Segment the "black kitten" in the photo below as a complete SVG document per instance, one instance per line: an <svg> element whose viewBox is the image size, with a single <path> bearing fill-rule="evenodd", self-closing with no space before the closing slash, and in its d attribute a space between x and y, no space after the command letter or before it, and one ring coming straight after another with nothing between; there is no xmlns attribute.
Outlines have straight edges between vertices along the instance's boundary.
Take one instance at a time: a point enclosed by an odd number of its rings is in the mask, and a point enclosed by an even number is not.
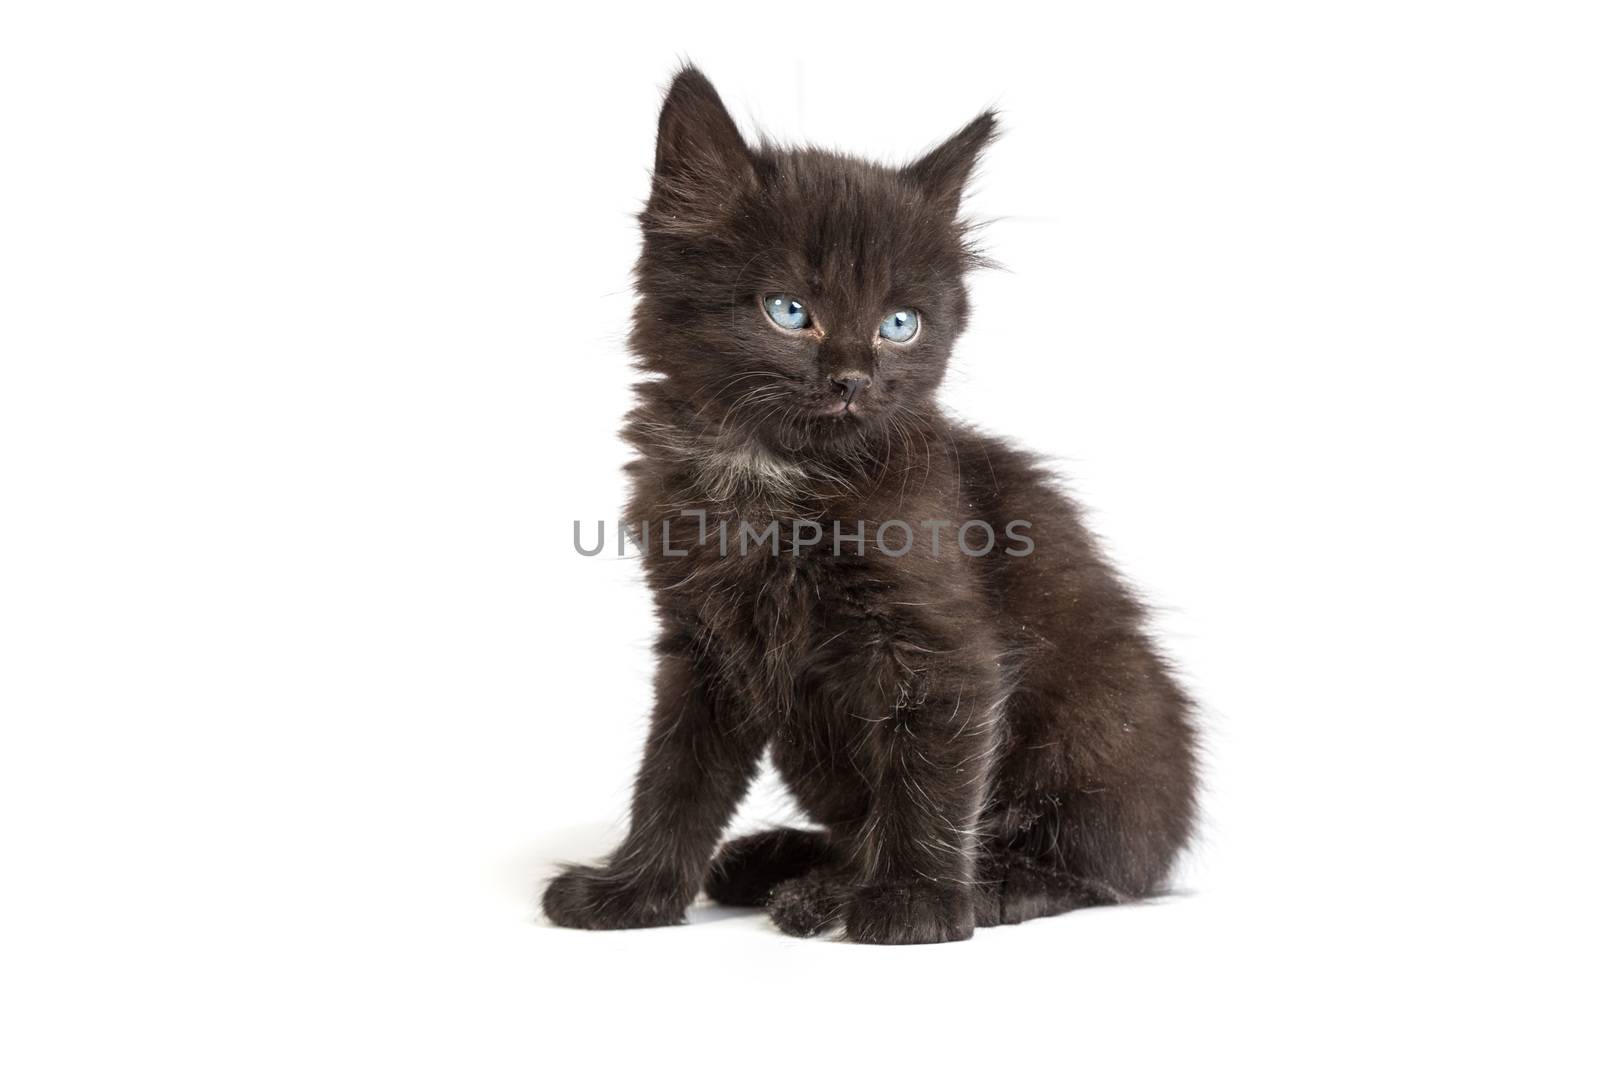
<svg viewBox="0 0 1600 1067"><path fill-rule="evenodd" d="M624 844L600 866L571 866L547 887L543 909L558 925L612 929L678 923L702 887L723 904L765 905L781 929L806 936L839 926L857 942L901 943L967 939L976 925L1006 923L1157 894L1194 824L1196 775L1190 704L1144 633L1141 606L1101 557L1073 507L1032 457L948 419L934 398L969 309L962 276L979 263L958 213L964 185L996 125L987 112L910 167L895 169L812 149L747 146L707 78L688 67L674 81L661 112L652 194L645 210L632 345L646 379L625 434L638 451L627 521L641 545L661 624L655 707ZM766 749L816 829L774 829L717 846Z"/></svg>

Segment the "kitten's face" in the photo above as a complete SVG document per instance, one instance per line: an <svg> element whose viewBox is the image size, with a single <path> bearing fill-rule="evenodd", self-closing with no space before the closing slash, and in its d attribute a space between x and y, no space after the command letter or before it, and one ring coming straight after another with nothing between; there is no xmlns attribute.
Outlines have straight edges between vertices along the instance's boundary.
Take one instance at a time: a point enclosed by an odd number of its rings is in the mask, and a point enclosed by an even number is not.
<svg viewBox="0 0 1600 1067"><path fill-rule="evenodd" d="M957 213L963 184L994 127L987 113L921 160L902 171L815 150L746 147L710 84L692 68L678 76L663 108L652 197L641 219L646 241L640 258L633 344L643 368L662 374L680 413L708 434L791 450L826 448L915 426L942 379L953 342L964 326L968 302L961 277L976 261Z"/></svg>

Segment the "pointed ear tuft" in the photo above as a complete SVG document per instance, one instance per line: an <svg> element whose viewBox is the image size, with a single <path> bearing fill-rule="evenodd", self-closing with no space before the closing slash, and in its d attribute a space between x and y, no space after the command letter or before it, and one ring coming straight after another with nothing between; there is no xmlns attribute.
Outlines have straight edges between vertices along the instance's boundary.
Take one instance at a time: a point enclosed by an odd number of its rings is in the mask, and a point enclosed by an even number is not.
<svg viewBox="0 0 1600 1067"><path fill-rule="evenodd" d="M923 190L927 197L953 214L958 210L964 189L983 151L998 133L997 115L993 110L986 110L950 138L907 167L905 171Z"/></svg>
<svg viewBox="0 0 1600 1067"><path fill-rule="evenodd" d="M710 81L695 67L687 64L675 77L667 93L659 119L653 194L665 206L681 208L695 201L720 201L754 176L751 153Z"/></svg>

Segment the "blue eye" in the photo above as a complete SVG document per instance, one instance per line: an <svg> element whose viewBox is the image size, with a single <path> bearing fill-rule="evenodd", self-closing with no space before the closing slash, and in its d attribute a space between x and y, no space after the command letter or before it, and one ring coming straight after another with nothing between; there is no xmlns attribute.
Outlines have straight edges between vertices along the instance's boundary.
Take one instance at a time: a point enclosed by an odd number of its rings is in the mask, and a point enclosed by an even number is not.
<svg viewBox="0 0 1600 1067"><path fill-rule="evenodd" d="M782 294L765 297L763 301L763 306L769 318L781 328L789 330L801 330L811 323L809 313L803 304Z"/></svg>
<svg viewBox="0 0 1600 1067"><path fill-rule="evenodd" d="M919 330L920 320L916 311L902 310L890 314L880 323L879 335L894 342L903 343L915 337Z"/></svg>

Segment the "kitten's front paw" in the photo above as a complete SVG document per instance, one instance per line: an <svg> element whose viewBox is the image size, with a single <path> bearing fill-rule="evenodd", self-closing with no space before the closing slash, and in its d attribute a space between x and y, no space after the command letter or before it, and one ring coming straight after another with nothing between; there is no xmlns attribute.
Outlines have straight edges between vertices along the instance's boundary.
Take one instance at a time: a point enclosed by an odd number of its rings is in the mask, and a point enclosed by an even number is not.
<svg viewBox="0 0 1600 1067"><path fill-rule="evenodd" d="M543 896L542 907L547 917L558 926L586 929L625 929L674 925L682 923L687 904L682 895L653 886L645 879L620 872L612 867L569 866L550 883Z"/></svg>
<svg viewBox="0 0 1600 1067"><path fill-rule="evenodd" d="M845 923L847 937L853 941L870 944L923 944L967 940L973 935L975 920L973 896L969 888L926 882L898 882L865 887L854 894L846 906Z"/></svg>

